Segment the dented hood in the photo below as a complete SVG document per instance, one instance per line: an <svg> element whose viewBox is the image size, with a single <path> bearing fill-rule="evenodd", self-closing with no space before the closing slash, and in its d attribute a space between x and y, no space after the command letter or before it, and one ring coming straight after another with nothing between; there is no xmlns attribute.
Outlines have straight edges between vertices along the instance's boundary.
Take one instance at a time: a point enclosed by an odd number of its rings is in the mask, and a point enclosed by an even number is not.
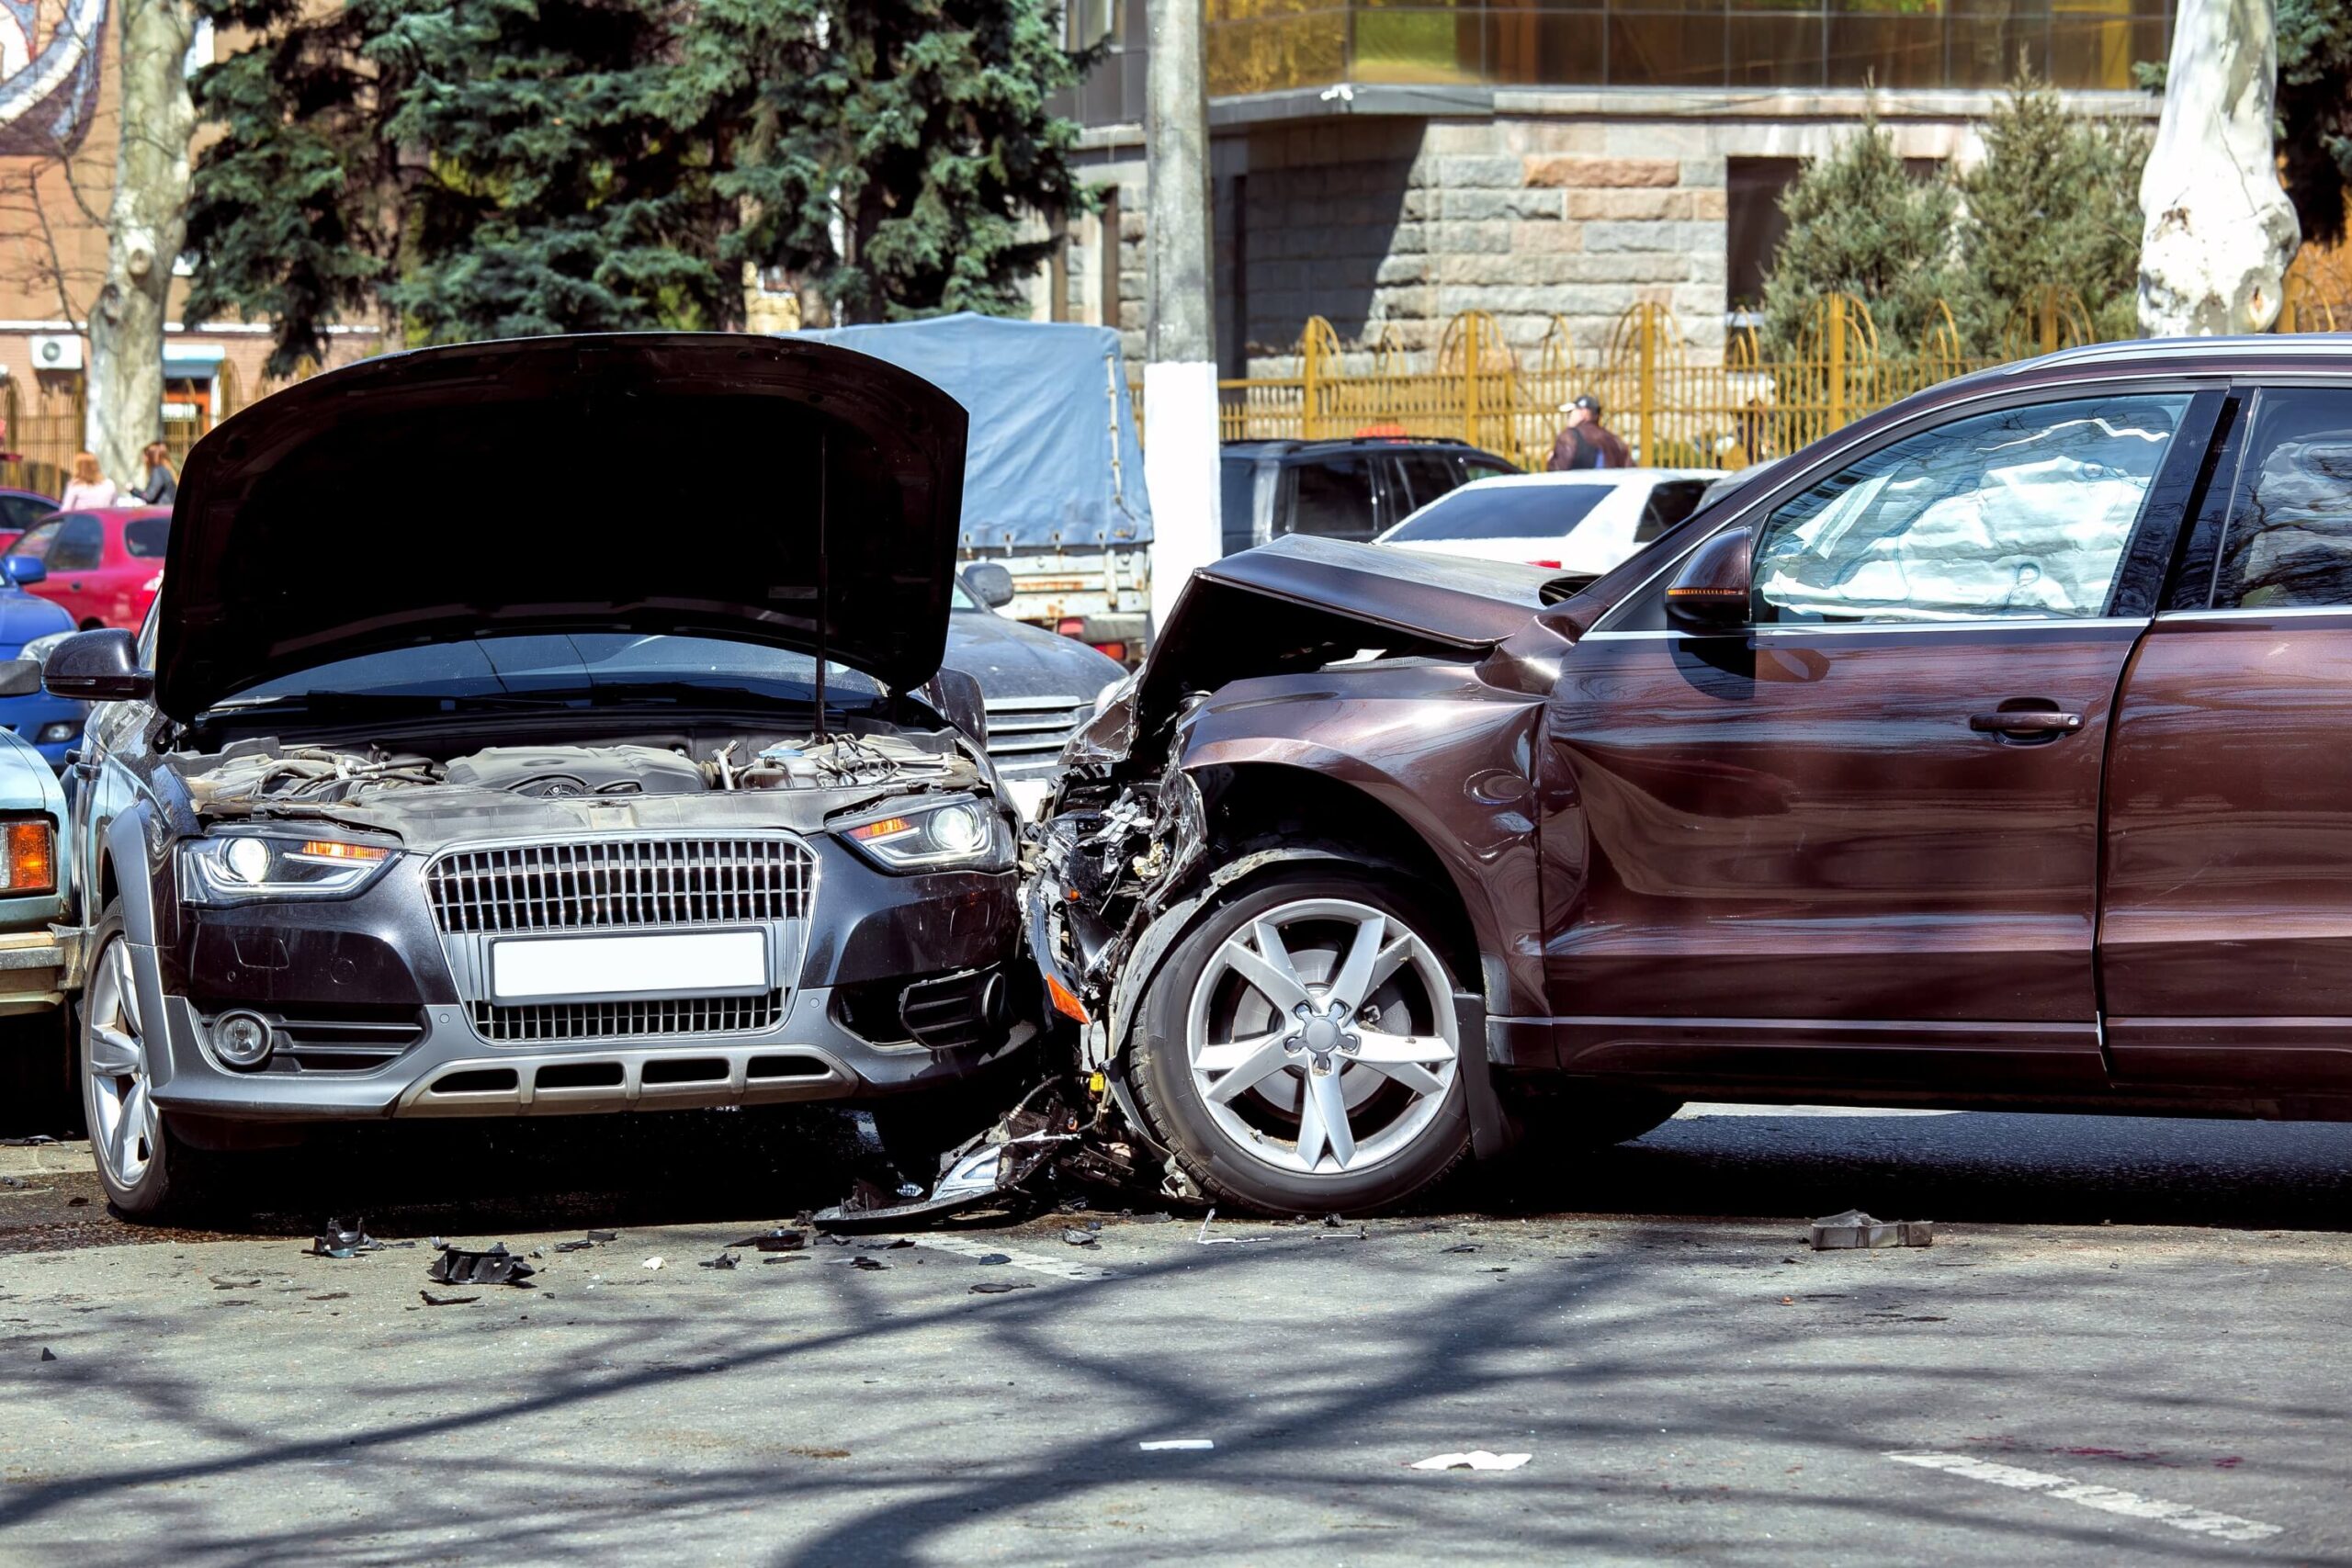
<svg viewBox="0 0 2352 1568"><path fill-rule="evenodd" d="M1135 691L1136 716L1147 730L1173 712L1184 691L1209 691L1230 681L1326 661L1337 652L1375 648L1476 656L1510 637L1571 586L1557 571L1481 560L1428 556L1380 546L1293 535L1204 566L1189 581L1148 652Z"/></svg>
<svg viewBox="0 0 2352 1568"><path fill-rule="evenodd" d="M647 333L482 343L388 355L317 377L251 405L197 445L182 476L158 609L158 705L183 720L241 688L353 654L491 633L610 630L710 635L827 655L904 690L937 671L946 633L966 446L965 411L932 384L874 357L808 343L730 334Z"/></svg>

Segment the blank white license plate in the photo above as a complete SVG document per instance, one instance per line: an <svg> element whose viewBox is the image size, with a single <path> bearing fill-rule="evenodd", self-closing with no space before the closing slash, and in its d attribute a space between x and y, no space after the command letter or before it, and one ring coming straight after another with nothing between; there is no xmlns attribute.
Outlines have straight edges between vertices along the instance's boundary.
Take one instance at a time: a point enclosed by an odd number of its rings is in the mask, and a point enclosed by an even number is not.
<svg viewBox="0 0 2352 1568"><path fill-rule="evenodd" d="M499 940L491 944L491 995L499 1002L555 998L600 998L651 995L693 996L758 993L772 988L765 933L756 930L715 932Z"/></svg>

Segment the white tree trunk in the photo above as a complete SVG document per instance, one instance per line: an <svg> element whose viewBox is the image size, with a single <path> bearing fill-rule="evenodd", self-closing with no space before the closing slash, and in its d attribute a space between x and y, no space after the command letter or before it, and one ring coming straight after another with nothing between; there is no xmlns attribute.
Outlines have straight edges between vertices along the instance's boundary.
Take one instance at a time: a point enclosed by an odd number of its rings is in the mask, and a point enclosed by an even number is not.
<svg viewBox="0 0 2352 1568"><path fill-rule="evenodd" d="M2265 331L2276 321L2283 298L2283 276L2301 242L2297 220L2277 176L2272 131L2277 64L2273 0L2182 0L2177 17L2161 120L2140 188L2144 222L2139 290L2140 326L2150 336L2207 335Z"/></svg>
<svg viewBox="0 0 2352 1568"><path fill-rule="evenodd" d="M186 0L121 0L122 39L119 59L120 131L110 209L107 276L91 311L86 442L107 476L126 486L144 482L140 450L162 434L164 333L173 265L184 243L190 176L189 147L195 116L186 77L186 61L195 27Z"/></svg>

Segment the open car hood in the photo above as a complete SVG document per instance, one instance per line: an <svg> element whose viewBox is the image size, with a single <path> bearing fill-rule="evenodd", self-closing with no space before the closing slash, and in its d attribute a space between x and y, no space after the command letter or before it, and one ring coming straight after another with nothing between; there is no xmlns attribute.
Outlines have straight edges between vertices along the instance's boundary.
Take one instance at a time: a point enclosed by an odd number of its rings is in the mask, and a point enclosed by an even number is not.
<svg viewBox="0 0 2352 1568"><path fill-rule="evenodd" d="M874 356L819 344L734 334L642 333L488 342L388 355L313 378L241 411L195 446L182 476L159 605L157 705L181 720L253 683L360 653L490 633L616 630L729 637L829 657L905 690L937 671L946 635L966 447L966 412L940 389Z"/></svg>

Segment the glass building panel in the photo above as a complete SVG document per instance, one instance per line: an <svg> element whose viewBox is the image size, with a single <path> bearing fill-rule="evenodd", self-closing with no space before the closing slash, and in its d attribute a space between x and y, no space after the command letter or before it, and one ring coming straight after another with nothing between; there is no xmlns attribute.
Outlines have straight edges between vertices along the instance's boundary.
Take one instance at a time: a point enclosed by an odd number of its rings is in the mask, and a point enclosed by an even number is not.
<svg viewBox="0 0 2352 1568"><path fill-rule="evenodd" d="M1883 89L1926 88L1943 85L1943 17L1934 14L1900 16L1834 14L1827 18L1826 78L1831 86L1871 85Z"/></svg>
<svg viewBox="0 0 2352 1568"><path fill-rule="evenodd" d="M1823 17L1817 14L1736 14L1727 22L1728 82L1732 86L1765 88L1818 86L1822 81Z"/></svg>
<svg viewBox="0 0 2352 1568"><path fill-rule="evenodd" d="M1720 86L1725 80L1725 17L1721 13L1629 12L1617 7L1610 17L1607 37L1609 85L1660 86Z"/></svg>
<svg viewBox="0 0 2352 1568"><path fill-rule="evenodd" d="M1490 28L1487 56L1490 76L1498 82L1524 85L1585 85L1603 82L1603 16L1597 7L1588 11L1540 10L1524 19L1512 13L1508 28Z"/></svg>
<svg viewBox="0 0 2352 1568"><path fill-rule="evenodd" d="M2078 0L2053 15L2051 36L2051 80L2061 88L2127 90L2133 86L2132 65L2136 61L2163 61L2165 49L2161 18L2132 16L2126 0L2117 0L2112 8L2084 6Z"/></svg>

